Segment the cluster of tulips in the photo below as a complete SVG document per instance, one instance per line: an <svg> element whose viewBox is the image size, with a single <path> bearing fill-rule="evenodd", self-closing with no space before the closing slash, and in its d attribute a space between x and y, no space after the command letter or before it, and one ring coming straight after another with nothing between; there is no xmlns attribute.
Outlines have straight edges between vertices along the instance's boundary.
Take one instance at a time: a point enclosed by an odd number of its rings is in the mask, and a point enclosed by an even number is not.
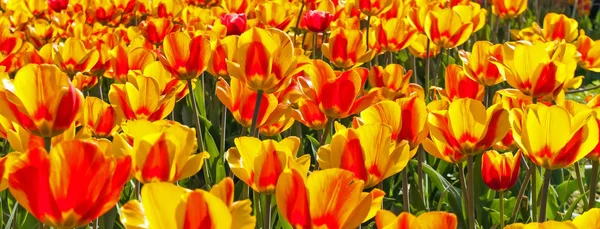
<svg viewBox="0 0 600 229"><path fill-rule="evenodd" d="M3 140L0 164L0 190L8 190L1 201L13 203L1 225L16 225L19 207L35 218L39 228L105 228L106 222L129 228L361 228L476 228L480 217L487 217L475 194L475 174L479 174L487 187L499 193L499 228L600 228L600 208L595 208L600 149L600 96L588 96L585 104L567 99L567 93L577 92L585 80L575 71L600 72L600 44L578 29L578 21L563 14L548 12L542 17L538 5L532 9L543 23L527 22L530 27L510 29L512 23L523 24L523 15L534 2L521 0L63 0L0 0L0 136ZM587 198L584 214L559 221L547 221L547 203L553 172L574 166L580 181L579 161L586 158L593 164L588 192L582 182L579 195ZM458 208L439 201L437 211L411 208L411 195L429 203L426 187L434 177L424 170L443 163L459 174L458 183L437 188L442 192L459 190ZM512 219L505 219L504 202L508 193L517 201ZM590 11L591 1L575 1L574 9L583 14ZM518 207L527 205L527 213L516 223ZM401 196L403 200L389 204L387 200ZM520 179L517 195L510 191ZM118 215L109 216L115 208Z"/></svg>

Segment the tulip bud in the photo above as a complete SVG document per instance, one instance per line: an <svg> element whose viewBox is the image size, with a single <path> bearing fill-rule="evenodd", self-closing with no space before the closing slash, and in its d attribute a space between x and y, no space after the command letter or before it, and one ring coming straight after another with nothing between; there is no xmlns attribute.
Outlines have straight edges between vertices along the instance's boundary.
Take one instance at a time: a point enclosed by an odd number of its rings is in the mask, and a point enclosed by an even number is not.
<svg viewBox="0 0 600 229"><path fill-rule="evenodd" d="M491 150L484 153L482 159L482 177L485 184L492 189L498 191L503 191L509 189L514 186L517 180L519 175L520 163L520 152L514 155L510 153L499 154L496 150Z"/></svg>
<svg viewBox="0 0 600 229"><path fill-rule="evenodd" d="M221 23L226 26L227 30L227 36L232 35L240 35L246 30L247 18L245 14L243 13L239 14L235 13L229 13L231 14L226 14L220 17Z"/></svg>
<svg viewBox="0 0 600 229"><path fill-rule="evenodd" d="M54 11L59 12L63 10L67 9L69 2L69 0L49 0L47 1L50 8Z"/></svg>
<svg viewBox="0 0 600 229"><path fill-rule="evenodd" d="M323 32L328 28L331 21L331 15L329 12L318 10L309 10L304 14L303 19L307 28L312 32Z"/></svg>

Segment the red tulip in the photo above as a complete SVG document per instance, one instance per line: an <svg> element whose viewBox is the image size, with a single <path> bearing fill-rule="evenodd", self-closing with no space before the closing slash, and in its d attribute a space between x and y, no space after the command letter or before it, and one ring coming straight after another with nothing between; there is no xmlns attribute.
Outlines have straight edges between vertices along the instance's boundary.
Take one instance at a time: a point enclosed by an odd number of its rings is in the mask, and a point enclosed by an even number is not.
<svg viewBox="0 0 600 229"><path fill-rule="evenodd" d="M309 10L304 14L303 19L305 23L305 24L309 31L314 32L323 32L328 28L330 23L332 19L332 15L328 12L319 10Z"/></svg>
<svg viewBox="0 0 600 229"><path fill-rule="evenodd" d="M222 15L220 18L222 24L226 26L227 30L227 36L232 35L241 35L245 30L246 32L247 24L247 18L245 14L243 13L239 14L235 13L230 13L228 14Z"/></svg>

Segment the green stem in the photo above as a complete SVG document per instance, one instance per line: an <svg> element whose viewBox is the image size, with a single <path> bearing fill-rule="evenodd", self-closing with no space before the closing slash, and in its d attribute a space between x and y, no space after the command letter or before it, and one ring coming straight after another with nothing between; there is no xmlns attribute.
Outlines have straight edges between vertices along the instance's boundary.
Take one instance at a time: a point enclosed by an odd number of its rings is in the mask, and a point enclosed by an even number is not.
<svg viewBox="0 0 600 229"><path fill-rule="evenodd" d="M318 38L318 34L317 32L313 32L313 48L312 59L316 59L317 54L317 50L318 46L317 48Z"/></svg>
<svg viewBox="0 0 600 229"><path fill-rule="evenodd" d="M550 183L551 178L552 170L548 169L547 168L544 174L544 178L540 195L540 205L539 222L544 222L546 219L546 207L548 192L548 190Z"/></svg>
<svg viewBox="0 0 600 229"><path fill-rule="evenodd" d="M430 65L431 59L429 54L430 52L430 41L428 37L427 41L425 58L425 78L424 76L425 83L424 87L425 97L426 102L429 101L431 101L430 94Z"/></svg>
<svg viewBox="0 0 600 229"><path fill-rule="evenodd" d="M426 200L425 195L425 188L423 184L423 182L425 179L423 169L423 164L426 156L424 151L423 148L419 148L417 154L417 170L418 182L417 180L419 187L421 196L423 200Z"/></svg>
<svg viewBox="0 0 600 229"><path fill-rule="evenodd" d="M419 84L418 79L417 67L418 69L416 57L413 55L410 56L412 64L412 68L413 72L412 71L413 77L413 81L411 82Z"/></svg>
<svg viewBox="0 0 600 229"><path fill-rule="evenodd" d="M253 116L250 130L250 134L255 137L259 137L258 136L259 131L256 131L257 122L260 109L261 100L262 100L263 91L262 90L258 90L260 91L257 91L257 95L256 99L255 108Z"/></svg>
<svg viewBox="0 0 600 229"><path fill-rule="evenodd" d="M508 19L506 19L506 27L505 38L505 42L509 42L510 40L510 26L511 28L510 20Z"/></svg>
<svg viewBox="0 0 600 229"><path fill-rule="evenodd" d="M4 139L3 141L2 156L3 156L7 155L9 148L10 148L9 143L7 139Z"/></svg>
<svg viewBox="0 0 600 229"><path fill-rule="evenodd" d="M527 171L524 178L518 193L516 202L515 207L512 212L511 217L509 222L515 222L519 207L521 206L521 203L527 187L527 185L534 170L529 167L526 162L525 163L523 158L523 163L520 163L525 166Z"/></svg>
<svg viewBox="0 0 600 229"><path fill-rule="evenodd" d="M322 146L326 143L326 140L328 136L331 131L331 127L333 120L333 118L328 118L328 120L326 124L325 128L321 136L319 142L321 147Z"/></svg>
<svg viewBox="0 0 600 229"><path fill-rule="evenodd" d="M469 199L470 199L469 203L468 203L470 211L468 212L469 222L469 228L471 229L475 229L475 219L474 196L472 196L474 192L474 165L473 167L474 160L474 156L468 156L467 158L468 182L467 186L468 190Z"/></svg>
<svg viewBox="0 0 600 229"><path fill-rule="evenodd" d="M402 172L402 186L403 200L403 204L404 212L406 212L410 213L410 201L409 194L408 167L407 168L406 166Z"/></svg>
<svg viewBox="0 0 600 229"><path fill-rule="evenodd" d="M596 196L597 184L599 161L597 160L592 160L592 168L590 182L590 188L589 190L590 194L589 199L588 210L594 208L596 204Z"/></svg>
<svg viewBox="0 0 600 229"><path fill-rule="evenodd" d="M271 229L272 225L271 224L271 195L264 195L265 199L265 206L266 204L264 215L264 228L269 229Z"/></svg>
<svg viewBox="0 0 600 229"><path fill-rule="evenodd" d="M135 179L135 184L134 182L135 187L135 191L137 200L140 200L141 202L141 182L139 180Z"/></svg>
<svg viewBox="0 0 600 229"><path fill-rule="evenodd" d="M537 189L537 178L537 166L533 163L531 167L532 172L531 181L531 202L532 208L531 206L532 212L532 219L533 223L538 221L537 216L537 194L538 196Z"/></svg>
<svg viewBox="0 0 600 229"><path fill-rule="evenodd" d="M202 129L200 121L198 107L194 92L193 90L192 81L193 80L189 79L187 81L188 88L188 92L192 101L191 100L193 110L194 112L194 118L196 130L197 139L200 152L204 152L205 151L205 147L202 133ZM208 190L210 190L211 185L208 164L209 164L207 159L205 159L203 164L203 168L202 168L206 185Z"/></svg>
<svg viewBox="0 0 600 229"><path fill-rule="evenodd" d="M51 139L53 138L49 137L45 137L44 140L44 144L45 150L49 153L50 153L51 147Z"/></svg>
<svg viewBox="0 0 600 229"><path fill-rule="evenodd" d="M464 172L464 168L463 168L462 164L457 164L457 166L459 174L459 180L461 187L461 193L463 197L465 204L467 208L466 211L469 212L470 210L470 197L468 194L467 186ZM462 215L465 212L461 212Z"/></svg>
<svg viewBox="0 0 600 229"><path fill-rule="evenodd" d="M253 191L253 199L252 201L254 209L255 216L257 220L256 219L257 227L255 228L262 228L264 229L264 221L258 220L261 219L262 219L264 211L263 213L263 211L261 202L260 193L255 191Z"/></svg>
<svg viewBox="0 0 600 229"><path fill-rule="evenodd" d="M302 3L297 19L295 27L296 31L294 34L294 39L293 41L295 44L297 35L300 30L299 26L301 19L303 11L305 6L305 1L307 0L303 0Z"/></svg>
<svg viewBox="0 0 600 229"><path fill-rule="evenodd" d="M222 107L222 111L221 128L221 134L220 145L221 153L224 154L225 152L225 140L227 120L227 112L228 110L226 106L224 104Z"/></svg>
<svg viewBox="0 0 600 229"><path fill-rule="evenodd" d="M583 182L584 177L582 175L579 162L578 161L574 164L576 176L579 192L582 194L586 192L585 190L584 181ZM586 209L588 208L587 203L588 205L588 200L584 195L584 209Z"/></svg>
<svg viewBox="0 0 600 229"><path fill-rule="evenodd" d="M499 211L500 215L500 228L504 228L504 191L499 191L499 195L500 207ZM516 207L515 208L516 210Z"/></svg>

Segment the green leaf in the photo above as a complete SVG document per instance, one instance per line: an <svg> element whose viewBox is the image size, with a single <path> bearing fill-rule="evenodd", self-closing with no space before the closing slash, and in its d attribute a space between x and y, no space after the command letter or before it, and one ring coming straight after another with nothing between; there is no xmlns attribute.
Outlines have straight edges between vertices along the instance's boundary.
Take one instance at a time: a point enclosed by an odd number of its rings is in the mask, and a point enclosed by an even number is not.
<svg viewBox="0 0 600 229"><path fill-rule="evenodd" d="M457 216L460 222L464 225L464 216L462 216L462 207L461 202L462 200L461 195L461 191L452 185L452 183L447 180L444 176L440 174L433 168L429 165L424 163L422 167L424 172L429 176L431 182L441 191L448 190L449 197L448 200L449 204L454 211L453 211ZM416 166L417 162L414 158L409 162L414 166Z"/></svg>
<svg viewBox="0 0 600 229"><path fill-rule="evenodd" d="M564 214L563 219L564 220L571 220L572 218L572 214L576 207L579 202L580 201L587 195L589 194L589 191L586 191L586 192L577 197L569 207L566 213Z"/></svg>
<svg viewBox="0 0 600 229"><path fill-rule="evenodd" d="M223 162L217 146L209 131L205 131L204 134L204 139L206 143L206 151L210 154L210 158L208 159L210 168L211 174L213 185L221 181L221 180L216 178L220 175L217 174L220 174L222 180L224 178L224 174L225 174Z"/></svg>
<svg viewBox="0 0 600 229"><path fill-rule="evenodd" d="M196 86L194 90L194 93L199 112L201 117L206 117L205 99L203 86L202 83L202 79L201 77L196 80Z"/></svg>
<svg viewBox="0 0 600 229"><path fill-rule="evenodd" d="M315 161L317 158L317 154L319 147L320 149L320 144L318 140L313 137L309 135L304 136L310 141L311 145L312 155L312 157Z"/></svg>
<svg viewBox="0 0 600 229"><path fill-rule="evenodd" d="M578 189L578 185L576 180L568 180L560 184L555 188L558 195L558 203L563 204L561 203L566 203L566 202L573 192L574 192Z"/></svg>

